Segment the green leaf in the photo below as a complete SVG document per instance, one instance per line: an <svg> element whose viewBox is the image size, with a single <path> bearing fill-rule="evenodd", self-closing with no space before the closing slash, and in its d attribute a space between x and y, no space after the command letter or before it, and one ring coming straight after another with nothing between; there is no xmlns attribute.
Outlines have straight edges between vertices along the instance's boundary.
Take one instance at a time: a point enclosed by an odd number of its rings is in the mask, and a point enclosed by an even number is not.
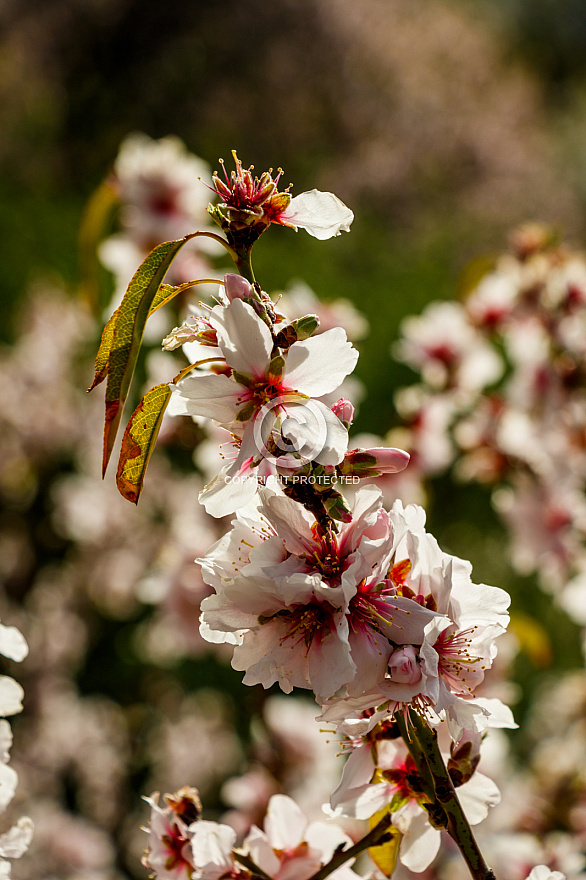
<svg viewBox="0 0 586 880"><path fill-rule="evenodd" d="M137 504L140 496L148 463L155 445L164 414L172 393L170 386L165 383L153 388L145 395L133 413L123 436L116 478L117 487L124 498Z"/></svg>
<svg viewBox="0 0 586 880"><path fill-rule="evenodd" d="M87 390L90 391L104 380L108 373L108 366L114 337L115 325L119 310L116 310L108 321L104 329L95 362L95 376L92 384ZM178 286L162 284L159 287L147 314L147 319L157 310L168 303L181 292L197 284L202 283L201 281L194 282L190 281ZM204 283L215 279L203 279Z"/></svg>
<svg viewBox="0 0 586 880"><path fill-rule="evenodd" d="M164 276L181 247L198 233L193 233L180 240L162 243L153 249L137 270L130 283L122 302L117 311L111 338L106 338L100 364L101 379L107 373L108 379L106 392L103 458L103 473L105 473L115 440L122 412L136 364L146 322L156 298ZM108 348L108 358L105 368L102 363L106 356Z"/></svg>
<svg viewBox="0 0 586 880"><path fill-rule="evenodd" d="M389 833L391 838L380 845L368 848L368 853L381 872L387 877L391 877L397 864L402 835L398 829L391 825L388 830L388 835ZM390 812L390 807L388 806L372 815L369 820L369 828L374 828L380 821L385 816Z"/></svg>

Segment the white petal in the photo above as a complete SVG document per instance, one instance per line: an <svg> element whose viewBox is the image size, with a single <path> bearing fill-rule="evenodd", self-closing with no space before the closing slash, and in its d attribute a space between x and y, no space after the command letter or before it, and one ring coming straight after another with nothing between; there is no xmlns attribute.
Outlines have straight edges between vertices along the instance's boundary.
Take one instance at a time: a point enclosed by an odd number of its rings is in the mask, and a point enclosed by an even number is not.
<svg viewBox="0 0 586 880"><path fill-rule="evenodd" d="M487 817L489 809L499 803L501 799L500 791L492 780L477 771L470 780L457 789L458 796L465 814L471 825L477 824Z"/></svg>
<svg viewBox="0 0 586 880"><path fill-rule="evenodd" d="M257 481L256 476L232 476L229 472L230 468L223 468L204 488L199 494L199 501L204 507L207 513L214 517L218 518L229 515L252 501L257 491Z"/></svg>
<svg viewBox="0 0 586 880"><path fill-rule="evenodd" d="M11 801L15 794L18 778L16 771L12 767L2 764L0 767L0 810L4 810Z"/></svg>
<svg viewBox="0 0 586 880"><path fill-rule="evenodd" d="M213 822L201 820L189 827L192 834L192 848L196 867L202 869L204 876L210 880L216 880L231 870L234 865L231 852L236 840L236 832L230 827Z"/></svg>
<svg viewBox="0 0 586 880"><path fill-rule="evenodd" d="M282 381L286 387L312 397L319 397L335 390L354 369L358 358L358 352L347 339L345 331L340 326L300 342L295 342L288 350Z"/></svg>
<svg viewBox="0 0 586 880"><path fill-rule="evenodd" d="M22 817L11 829L0 836L0 856L7 858L19 858L26 852L32 840L34 827L32 820L28 817Z"/></svg>
<svg viewBox="0 0 586 880"><path fill-rule="evenodd" d="M229 365L239 372L248 374L255 377L265 376L270 359L272 348L272 341L269 328L254 311L251 306L237 298L227 307L217 307L211 311L210 321L217 331L219 345Z"/></svg>
<svg viewBox="0 0 586 880"><path fill-rule="evenodd" d="M22 700L24 696L24 692L21 686L13 679L7 676L0 676L0 716L6 716L16 714L22 710Z"/></svg>
<svg viewBox="0 0 586 880"><path fill-rule="evenodd" d="M166 412L172 416L181 415L203 416L213 419L221 424L229 424L234 420L237 412L237 402L239 397L245 390L243 386L224 375L204 375L188 377L181 381L173 392Z"/></svg>
<svg viewBox="0 0 586 880"><path fill-rule="evenodd" d="M400 861L407 868L417 873L424 871L433 861L439 850L441 839L440 831L431 826L425 812L420 809L407 825L402 827L398 814L394 823L404 834L400 849Z"/></svg>
<svg viewBox="0 0 586 880"><path fill-rule="evenodd" d="M355 214L340 200L334 194L314 189L303 193L293 198L282 216L283 219L297 227L305 228L310 235L322 240L338 235L343 231L349 231Z"/></svg>
<svg viewBox="0 0 586 880"><path fill-rule="evenodd" d="M272 849L279 850L295 849L303 840L305 831L307 827L307 820L300 808L292 799L284 795L276 794L270 799L264 824L265 830L269 838Z"/></svg>
<svg viewBox="0 0 586 880"><path fill-rule="evenodd" d="M28 655L28 646L24 637L19 630L12 626L6 626L0 623L0 653L13 660L20 662Z"/></svg>
<svg viewBox="0 0 586 880"><path fill-rule="evenodd" d="M565 875L561 872L557 871L553 871L548 867L544 865L538 865L532 869L526 880L566 880Z"/></svg>

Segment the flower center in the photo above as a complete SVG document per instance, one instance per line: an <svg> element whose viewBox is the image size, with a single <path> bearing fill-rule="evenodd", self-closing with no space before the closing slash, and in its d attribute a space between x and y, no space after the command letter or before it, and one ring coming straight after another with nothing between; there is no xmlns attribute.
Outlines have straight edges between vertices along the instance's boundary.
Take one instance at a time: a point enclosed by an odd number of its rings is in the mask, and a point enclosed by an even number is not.
<svg viewBox="0 0 586 880"><path fill-rule="evenodd" d="M334 628L332 617L333 608L326 603L314 601L304 605L296 605L289 608L283 609L272 615L258 617L260 625L279 618L285 629L285 634L278 640L281 647L287 640L292 640L291 648L301 643L305 644L307 651L312 647L314 641L321 642Z"/></svg>

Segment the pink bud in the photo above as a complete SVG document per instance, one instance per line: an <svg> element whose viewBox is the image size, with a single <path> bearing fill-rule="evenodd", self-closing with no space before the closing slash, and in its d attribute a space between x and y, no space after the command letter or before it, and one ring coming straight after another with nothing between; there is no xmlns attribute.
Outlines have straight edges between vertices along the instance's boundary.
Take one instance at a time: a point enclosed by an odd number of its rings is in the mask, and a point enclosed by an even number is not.
<svg viewBox="0 0 586 880"><path fill-rule="evenodd" d="M240 275L232 273L229 273L224 276L225 292L228 299L231 302L237 299L241 299L253 297L252 289L250 283Z"/></svg>
<svg viewBox="0 0 586 880"><path fill-rule="evenodd" d="M355 408L349 400L341 398L331 407L333 413L344 423L349 427L352 423L355 412Z"/></svg>
<svg viewBox="0 0 586 880"><path fill-rule="evenodd" d="M410 460L410 455L405 451L397 448L385 447L378 447L365 450L376 457L376 463L373 467L382 474L396 473L406 468Z"/></svg>
<svg viewBox="0 0 586 880"><path fill-rule="evenodd" d="M411 644L394 651L391 655L388 662L388 669L392 681L399 683L412 685L417 683L421 678L421 673L415 648Z"/></svg>

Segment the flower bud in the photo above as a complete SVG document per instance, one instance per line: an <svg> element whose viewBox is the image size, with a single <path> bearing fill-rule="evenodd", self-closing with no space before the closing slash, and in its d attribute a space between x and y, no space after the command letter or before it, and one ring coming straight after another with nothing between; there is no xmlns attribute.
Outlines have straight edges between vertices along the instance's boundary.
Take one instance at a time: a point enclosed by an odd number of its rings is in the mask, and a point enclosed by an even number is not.
<svg viewBox="0 0 586 880"><path fill-rule="evenodd" d="M368 449L359 448L348 451L339 467L339 472L344 475L354 475L364 478L376 477L401 471L406 467L410 459L410 455L406 451L395 448L377 447Z"/></svg>
<svg viewBox="0 0 586 880"><path fill-rule="evenodd" d="M233 273L227 273L224 277L225 292L227 299L231 302L237 299L255 298L251 284L241 275Z"/></svg>
<svg viewBox="0 0 586 880"><path fill-rule="evenodd" d="M388 671L393 682L411 685L417 683L421 678L421 672L416 651L413 646L408 645L394 651L391 655L388 662Z"/></svg>
<svg viewBox="0 0 586 880"><path fill-rule="evenodd" d="M331 406L332 411L345 426L348 430L354 420L355 408L349 400L341 398Z"/></svg>

